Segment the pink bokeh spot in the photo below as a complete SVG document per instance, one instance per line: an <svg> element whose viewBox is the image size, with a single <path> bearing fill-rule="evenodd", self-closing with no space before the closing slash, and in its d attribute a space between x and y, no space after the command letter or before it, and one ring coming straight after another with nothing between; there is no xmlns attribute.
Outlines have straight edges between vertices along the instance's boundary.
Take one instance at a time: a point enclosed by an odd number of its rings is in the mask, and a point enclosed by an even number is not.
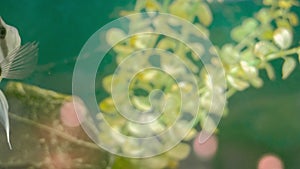
<svg viewBox="0 0 300 169"><path fill-rule="evenodd" d="M71 169L72 164L72 160L70 156L66 154L62 153L59 153L52 155L50 163L50 165L54 166L57 169Z"/></svg>
<svg viewBox="0 0 300 169"><path fill-rule="evenodd" d="M205 160L210 160L216 154L218 147L218 141L215 135L211 135L204 143L200 143L200 137L201 133L202 135L206 133L201 132L195 139L193 144L193 148L196 155L202 159Z"/></svg>
<svg viewBox="0 0 300 169"><path fill-rule="evenodd" d="M86 112L85 106L81 100L77 98L74 98L73 101L71 101L63 103L63 104L60 109L60 118L63 124L64 125L68 127L76 127L80 126L80 125L83 120L84 115Z"/></svg>
<svg viewBox="0 0 300 169"><path fill-rule="evenodd" d="M283 163L281 159L274 155L266 155L262 157L259 161L258 165L258 169L284 169L284 167Z"/></svg>

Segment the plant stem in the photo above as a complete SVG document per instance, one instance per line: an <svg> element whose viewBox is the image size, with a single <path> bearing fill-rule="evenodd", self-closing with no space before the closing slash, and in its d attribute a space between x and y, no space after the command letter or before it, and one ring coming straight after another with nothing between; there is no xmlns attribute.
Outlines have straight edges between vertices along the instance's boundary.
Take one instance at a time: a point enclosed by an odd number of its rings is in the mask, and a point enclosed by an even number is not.
<svg viewBox="0 0 300 169"><path fill-rule="evenodd" d="M245 38L236 45L235 48L237 51L241 51L246 45L247 47L247 43L252 40L256 37L261 33L261 28L258 29L251 33Z"/></svg>
<svg viewBox="0 0 300 169"><path fill-rule="evenodd" d="M300 46L298 47L297 47L284 51L280 51L276 53L272 53L266 56L267 61L269 61L277 59L285 56L294 54L300 52Z"/></svg>
<svg viewBox="0 0 300 169"><path fill-rule="evenodd" d="M229 89L226 94L227 100L229 98L237 92L237 90L232 87L230 88Z"/></svg>
<svg viewBox="0 0 300 169"><path fill-rule="evenodd" d="M167 13L168 12L168 8L170 4L171 1L169 0L164 0L163 5L163 11Z"/></svg>

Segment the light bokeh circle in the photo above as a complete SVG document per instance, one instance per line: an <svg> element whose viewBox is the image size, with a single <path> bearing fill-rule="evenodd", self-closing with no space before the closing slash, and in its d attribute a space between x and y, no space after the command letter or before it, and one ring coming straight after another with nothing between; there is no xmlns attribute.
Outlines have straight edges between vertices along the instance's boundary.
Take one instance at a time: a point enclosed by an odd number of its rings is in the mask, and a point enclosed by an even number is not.
<svg viewBox="0 0 300 169"><path fill-rule="evenodd" d="M206 70L209 75L212 86L216 80L215 76L217 71L218 80L223 84L220 86L226 86L224 70L220 64L221 62L212 44L206 36L191 23L183 19L169 14L152 12L147 12L129 15L115 20L107 24L101 28L90 37L81 50L74 68L72 85L73 95L79 96L84 103L87 109L84 119L81 123L82 127L92 140L102 148L116 155L133 158L143 158L150 157L164 153L180 143L194 125L197 119L197 115L200 104L200 99L197 90L198 88L197 83L190 72L188 67L181 60L165 51L158 50L154 48L139 52L153 52L149 56L154 57L158 55L166 55L160 59L164 59L163 65L170 65L182 62L181 65L186 68L184 73L177 75L161 67L154 67L162 70L170 75L178 82L182 81L191 83L193 90L189 93L185 93L181 89L182 112L190 116L179 115L172 126L163 132L156 135L145 137L128 136L113 129L101 114L95 94L95 81L99 65L107 53L118 43L134 35L151 33L173 38L188 46L192 51L198 55L205 68L210 67ZM208 113L219 114L215 120L218 125L225 105L226 96L220 98L218 94L221 89L213 87L212 91L211 107ZM122 73L123 70L137 66L135 71L132 72L131 77L140 69L149 68L153 68L153 65L146 65L141 64L143 55L130 55L129 60L134 59L136 64L132 65L128 64L114 73ZM126 86L122 90L117 90L112 83L112 90L116 97L114 103L117 103L117 107L123 104L119 98L128 99L128 93L124 89L128 89L128 84L124 82L119 85L119 87ZM140 125L149 125L154 119L148 121L142 120L141 122L138 115L133 117L128 113L124 112L120 112L129 121L137 123ZM111 29L119 31L123 31L126 34L122 38L110 39L110 43L106 41L105 36ZM205 119L202 130L209 134L199 138L204 142L211 136L217 126L211 127ZM102 133L106 133L105 137L100 137ZM75 106L75 110L80 108ZM189 104L189 108L184 107ZM122 107L119 111L123 111ZM177 131L179 127L181 131Z"/></svg>

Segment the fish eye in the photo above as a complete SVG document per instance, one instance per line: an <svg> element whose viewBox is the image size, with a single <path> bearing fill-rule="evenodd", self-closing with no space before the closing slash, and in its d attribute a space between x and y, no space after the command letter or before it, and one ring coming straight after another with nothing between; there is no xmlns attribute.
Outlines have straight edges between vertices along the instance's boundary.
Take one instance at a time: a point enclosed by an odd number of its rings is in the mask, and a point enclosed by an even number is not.
<svg viewBox="0 0 300 169"><path fill-rule="evenodd" d="M0 39L4 39L6 35L6 29L2 26L0 26Z"/></svg>

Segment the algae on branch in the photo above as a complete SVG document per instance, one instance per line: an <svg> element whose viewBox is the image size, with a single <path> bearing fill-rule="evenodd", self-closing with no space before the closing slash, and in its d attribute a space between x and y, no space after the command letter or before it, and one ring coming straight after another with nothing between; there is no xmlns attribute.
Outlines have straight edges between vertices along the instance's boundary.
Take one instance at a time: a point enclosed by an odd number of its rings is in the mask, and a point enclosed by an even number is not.
<svg viewBox="0 0 300 169"><path fill-rule="evenodd" d="M61 108L65 103L72 102L73 98L72 96L55 92L50 90L43 89L36 86L15 82L8 82L5 91L9 102L12 106L9 115L11 122L11 129L13 150L9 151L4 145L6 144L0 144L0 149L6 153L0 153L0 169L15 169L19 168L32 169L72 168L77 169L88 168L92 169L95 168L106 169L110 162L110 155L104 151L98 146L92 142L80 126L75 127L65 126L61 118ZM2 137L0 139L0 143L4 141Z"/></svg>

